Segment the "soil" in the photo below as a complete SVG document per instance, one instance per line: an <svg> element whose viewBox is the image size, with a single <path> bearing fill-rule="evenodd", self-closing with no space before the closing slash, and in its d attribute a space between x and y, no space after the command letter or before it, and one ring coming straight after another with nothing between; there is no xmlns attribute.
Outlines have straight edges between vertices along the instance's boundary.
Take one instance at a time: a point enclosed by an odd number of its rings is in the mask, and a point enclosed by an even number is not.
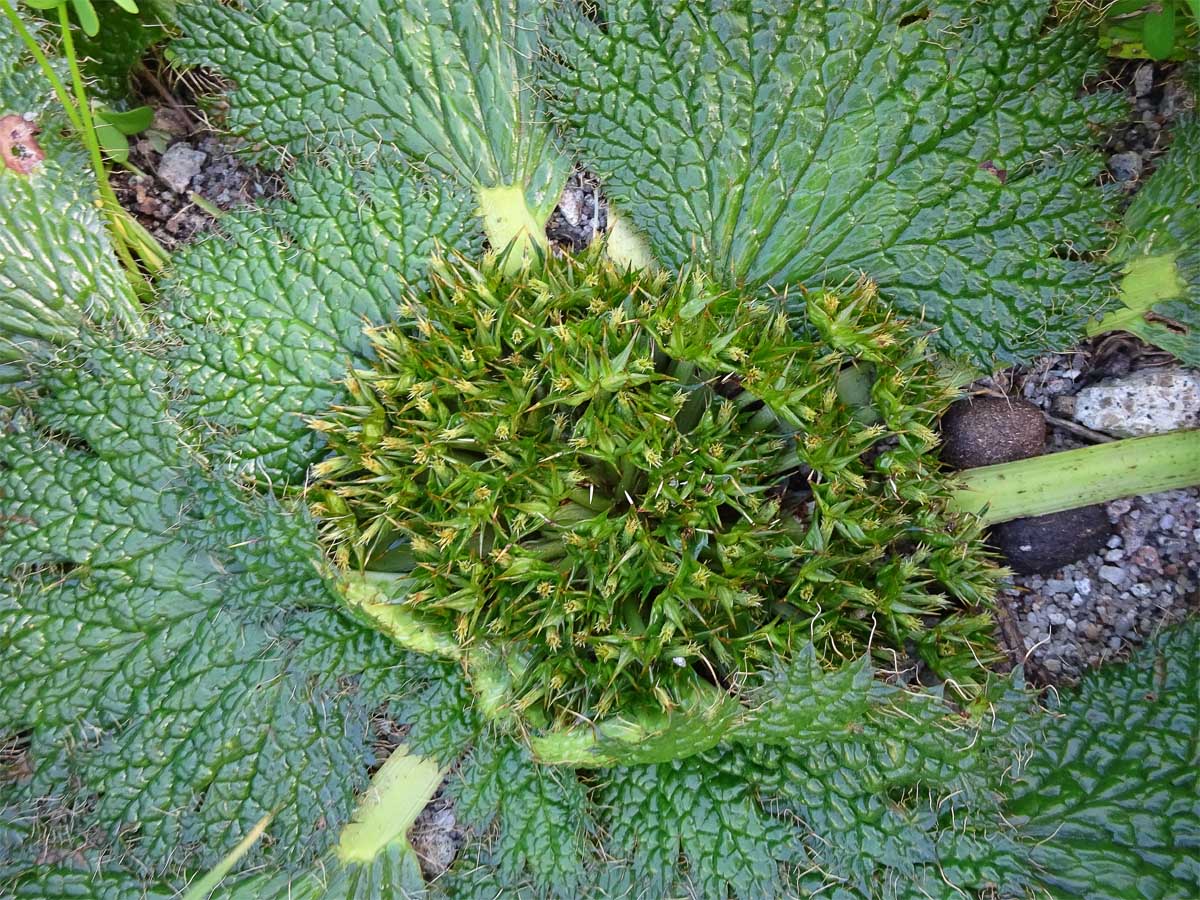
<svg viewBox="0 0 1200 900"><path fill-rule="evenodd" d="M118 170L111 179L118 198L167 250L172 250L213 227L217 219L212 213L260 203L283 192L283 180L277 175L248 164L239 153L242 146L239 141L213 133L200 121L175 108L164 107L157 110L151 130L131 144L129 161L139 172ZM170 167L170 161L182 155L195 161L193 177L180 179L178 169Z"/></svg>

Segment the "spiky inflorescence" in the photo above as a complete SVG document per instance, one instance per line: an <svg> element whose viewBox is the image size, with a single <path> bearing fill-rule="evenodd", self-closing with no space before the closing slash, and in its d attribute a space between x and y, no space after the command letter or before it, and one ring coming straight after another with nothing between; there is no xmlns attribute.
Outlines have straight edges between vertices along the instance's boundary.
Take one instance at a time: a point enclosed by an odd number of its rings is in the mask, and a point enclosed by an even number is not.
<svg viewBox="0 0 1200 900"><path fill-rule="evenodd" d="M593 254L581 261L544 260L515 275L456 263L436 270L429 293L405 302L405 322L369 331L378 362L346 380L353 402L312 423L328 440L332 454L317 466L313 503L341 566L396 572L407 605L469 646L500 645L523 673L514 686L521 709L534 705L556 717L600 714L650 697L669 708L697 675L723 684L812 639L829 657L850 657L869 647L890 664L914 650L941 675L969 683L987 649L985 620L962 611L986 603L993 578L972 524L951 522L944 510L948 487L936 470L933 423L955 393L916 343L874 301L872 286L807 297L808 333L800 337L783 301L724 293L705 279L618 271ZM870 386L857 404L849 400L851 383Z"/></svg>

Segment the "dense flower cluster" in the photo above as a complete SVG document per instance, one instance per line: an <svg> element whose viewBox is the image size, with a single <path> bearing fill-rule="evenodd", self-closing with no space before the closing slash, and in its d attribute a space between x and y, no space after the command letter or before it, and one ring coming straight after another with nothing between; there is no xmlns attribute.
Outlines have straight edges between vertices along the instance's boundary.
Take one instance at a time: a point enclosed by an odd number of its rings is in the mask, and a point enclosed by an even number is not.
<svg viewBox="0 0 1200 900"><path fill-rule="evenodd" d="M899 325L878 309L870 286L807 298L807 333L799 333L784 298L750 298L719 290L704 278L620 271L592 253L581 261L542 260L515 274L457 263L436 272L430 293L406 302L402 322L370 330L377 363L346 380L353 401L311 424L328 438L331 454L317 466L313 505L342 567L396 572L397 600L470 648L484 642L521 661L514 690L519 709L535 705L553 716L596 715L651 697L668 709L697 677L728 687L742 674L813 640L831 658L873 650L890 664L914 650L943 675L968 681L985 644L983 622L961 611L985 603L993 576L970 529L947 520L931 425L954 393Z"/></svg>

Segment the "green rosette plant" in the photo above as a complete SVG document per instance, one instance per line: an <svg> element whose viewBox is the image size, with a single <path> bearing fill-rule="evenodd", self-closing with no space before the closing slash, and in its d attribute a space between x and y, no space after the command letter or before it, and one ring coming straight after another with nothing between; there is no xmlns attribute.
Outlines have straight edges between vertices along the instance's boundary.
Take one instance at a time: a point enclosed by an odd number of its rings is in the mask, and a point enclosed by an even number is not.
<svg viewBox="0 0 1200 900"><path fill-rule="evenodd" d="M179 6L179 63L211 65L234 83L227 122L267 160L289 159L284 197L222 218L219 232L175 254L151 304L136 303L71 153L30 46L5 31L1 114L39 132L44 158L0 170L0 371L6 407L0 418L0 893L21 898L160 898L624 897L967 896L1194 896L1200 888L1189 841L1195 832L1196 627L1166 636L1124 674L1105 673L1047 722L1018 678L984 680L982 626L971 617L989 583L969 515L1020 512L1013 469L987 472L953 502L931 452L933 421L949 396L919 338L982 366L1032 357L1118 303L1118 267L1152 251L1176 301L1192 300L1182 217L1157 237L1172 191L1157 197L1131 257L1111 255L1112 193L1097 187L1093 128L1120 113L1113 94L1079 91L1102 59L1087 28L1049 16L1049 0L552 4L530 0L260 1L199 0ZM601 178L616 212L604 251L643 270L542 258L545 225L575 155ZM467 840L446 876L425 884L408 828L441 790ZM1043 506L1064 501L1052 465L1029 476ZM1191 441L1170 443L1171 479L1184 475ZM1077 478L1112 464L1075 457Z"/></svg>

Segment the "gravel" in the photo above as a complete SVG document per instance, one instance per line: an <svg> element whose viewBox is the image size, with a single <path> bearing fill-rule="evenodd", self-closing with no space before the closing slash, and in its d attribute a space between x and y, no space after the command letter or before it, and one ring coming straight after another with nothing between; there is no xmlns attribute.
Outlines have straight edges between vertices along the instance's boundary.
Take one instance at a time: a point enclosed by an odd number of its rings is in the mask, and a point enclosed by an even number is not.
<svg viewBox="0 0 1200 900"><path fill-rule="evenodd" d="M563 192L558 205L548 221L546 230L549 241L566 252L578 252L584 249L597 237L603 235L607 227L607 204L600 191L597 180L589 173L583 170L576 170Z"/></svg>
<svg viewBox="0 0 1200 900"><path fill-rule="evenodd" d="M152 131L132 144L130 161L141 173L118 171L112 179L118 198L168 251L213 228L216 221L208 206L222 211L260 203L282 193L282 179L248 163L241 154L242 145L235 139L215 134L174 109L166 108L157 111Z"/></svg>
<svg viewBox="0 0 1200 900"><path fill-rule="evenodd" d="M1109 78L1102 86L1110 89L1115 84L1123 89L1130 103L1130 117L1108 131L1104 146L1112 179L1120 184L1126 194L1132 194L1152 172L1158 158L1169 146L1168 131L1180 113L1195 107L1195 98L1180 67L1167 63L1113 60L1109 68Z"/></svg>
<svg viewBox="0 0 1200 900"><path fill-rule="evenodd" d="M1002 639L1015 662L1024 662L1029 677L1040 683L1070 682L1091 667L1124 654L1158 629L1200 609L1200 488L1114 501L1104 507L1115 530L1103 550L1047 575L1014 576L998 597ZM981 385L1022 397L1042 408L1051 427L1046 449L1068 449L1108 438L1081 426L1074 420L1077 393L1098 383L1135 373L1135 381L1155 382L1154 373L1176 364L1171 355L1118 332L985 380ZM1110 172L1130 196L1146 179L1169 144L1167 132L1178 115L1196 104L1178 67L1141 61L1114 62L1109 74L1125 91L1131 106L1130 120L1110 130L1105 143ZM1129 182L1119 177L1136 170L1139 174ZM1140 167L1128 155L1137 155Z"/></svg>
<svg viewBox="0 0 1200 900"><path fill-rule="evenodd" d="M1019 646L1008 646L1016 661L1023 661L1035 681L1054 682L1078 677L1083 671L1117 656L1168 623L1178 621L1200 608L1200 490L1190 489L1115 501L1105 506L1116 531L1105 554L1095 554L1047 576L1014 577L998 598L1019 633Z"/></svg>

